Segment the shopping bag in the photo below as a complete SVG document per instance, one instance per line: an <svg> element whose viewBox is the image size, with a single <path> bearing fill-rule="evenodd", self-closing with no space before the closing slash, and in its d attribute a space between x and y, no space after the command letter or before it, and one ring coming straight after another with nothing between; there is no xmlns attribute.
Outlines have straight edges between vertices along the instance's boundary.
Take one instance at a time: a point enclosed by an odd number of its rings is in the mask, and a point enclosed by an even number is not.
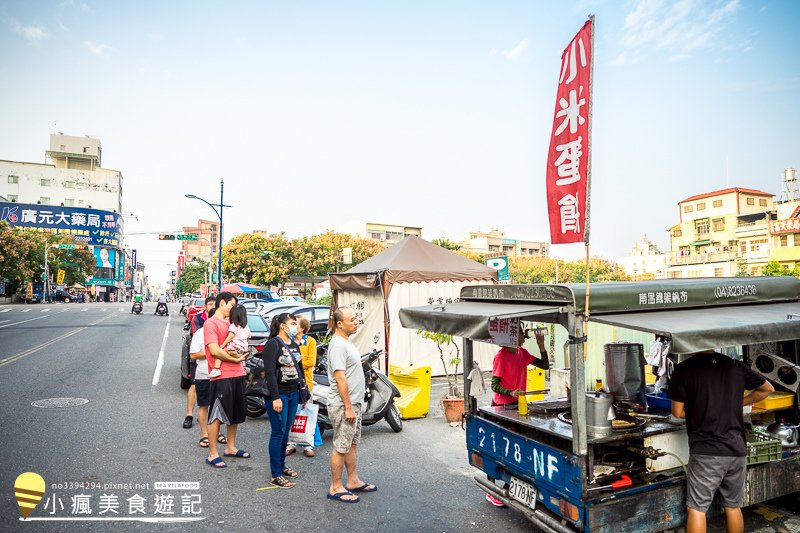
<svg viewBox="0 0 800 533"><path fill-rule="evenodd" d="M314 442L314 446L317 447L322 446L323 442L321 433L318 423L315 428Z"/></svg>
<svg viewBox="0 0 800 533"><path fill-rule="evenodd" d="M314 445L314 439L315 429L317 425L318 409L317 405L310 402L304 407L299 404L289 435L288 441L293 444L312 446Z"/></svg>

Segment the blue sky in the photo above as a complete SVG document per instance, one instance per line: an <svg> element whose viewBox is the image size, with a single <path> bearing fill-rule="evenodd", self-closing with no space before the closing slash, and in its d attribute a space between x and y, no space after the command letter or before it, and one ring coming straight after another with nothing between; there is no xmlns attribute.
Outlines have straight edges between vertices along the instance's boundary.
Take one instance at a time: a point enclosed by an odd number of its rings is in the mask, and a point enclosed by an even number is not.
<svg viewBox="0 0 800 533"><path fill-rule="evenodd" d="M425 238L446 237L461 240L470 229L498 226L516 238L548 240L544 176L561 51L591 12L597 16L592 193L592 253L612 258L627 254L642 232L666 246L666 228L678 221L677 202L691 195L732 186L752 187L779 194L782 169L800 165L800 61L795 33L800 24L800 3L738 0L613 2L584 0L576 2L98 2L66 1L0 2L0 116L0 159L43 161L50 132L97 136L103 141L103 166L122 170L125 182L124 207L140 217L127 225L129 231L174 230L212 213L204 204L182 198L186 192L214 199L222 177L226 181L227 237L254 229L285 230L289 236L317 233L356 220L422 225ZM177 246L139 236L131 241L143 262L158 268L173 260ZM581 245L555 246L554 256L581 256Z"/></svg>

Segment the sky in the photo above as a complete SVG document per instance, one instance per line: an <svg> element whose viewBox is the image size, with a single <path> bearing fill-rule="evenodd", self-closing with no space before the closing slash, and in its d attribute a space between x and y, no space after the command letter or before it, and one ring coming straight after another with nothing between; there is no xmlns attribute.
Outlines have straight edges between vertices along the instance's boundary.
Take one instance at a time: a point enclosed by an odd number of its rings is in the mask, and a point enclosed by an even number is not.
<svg viewBox="0 0 800 533"><path fill-rule="evenodd" d="M97 2L90 0L0 1L0 159L43 162L51 132L99 137L103 145L103 167L121 170L124 180L123 209L137 216L126 221L126 232L176 231L214 213L187 193L218 202L220 179L225 180L225 239L260 228L294 237L350 227L355 220L421 226L424 238L464 239L468 231L498 227L515 239L549 240L545 195L545 171L562 50L591 13L596 16L591 196L591 253L611 259L626 255L643 234L668 249L667 228L679 221L677 202L692 195L735 186L759 189L779 195L783 168L800 166L800 51L795 32L800 23L800 2L733 0L557 1L363 1ZM153 276L165 278L180 246L141 234L126 239ZM585 253L581 244L553 246L552 256L574 258Z"/></svg>

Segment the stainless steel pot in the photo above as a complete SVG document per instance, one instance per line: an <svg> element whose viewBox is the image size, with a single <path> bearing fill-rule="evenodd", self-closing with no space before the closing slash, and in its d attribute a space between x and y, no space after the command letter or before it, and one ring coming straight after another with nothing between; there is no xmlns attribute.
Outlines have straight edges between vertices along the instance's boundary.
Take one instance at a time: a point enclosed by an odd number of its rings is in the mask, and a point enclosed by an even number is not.
<svg viewBox="0 0 800 533"><path fill-rule="evenodd" d="M781 441L782 446L789 447L796 447L798 444L798 429L800 425L789 425L782 422L774 422L767 427L767 432L773 437Z"/></svg>

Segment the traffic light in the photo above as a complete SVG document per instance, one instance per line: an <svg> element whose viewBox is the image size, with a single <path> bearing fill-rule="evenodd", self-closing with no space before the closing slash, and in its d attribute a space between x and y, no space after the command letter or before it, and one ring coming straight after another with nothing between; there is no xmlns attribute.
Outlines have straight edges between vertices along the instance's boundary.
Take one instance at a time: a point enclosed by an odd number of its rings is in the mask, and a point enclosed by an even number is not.
<svg viewBox="0 0 800 533"><path fill-rule="evenodd" d="M176 239L175 235L167 234L159 234L159 240L174 240Z"/></svg>

